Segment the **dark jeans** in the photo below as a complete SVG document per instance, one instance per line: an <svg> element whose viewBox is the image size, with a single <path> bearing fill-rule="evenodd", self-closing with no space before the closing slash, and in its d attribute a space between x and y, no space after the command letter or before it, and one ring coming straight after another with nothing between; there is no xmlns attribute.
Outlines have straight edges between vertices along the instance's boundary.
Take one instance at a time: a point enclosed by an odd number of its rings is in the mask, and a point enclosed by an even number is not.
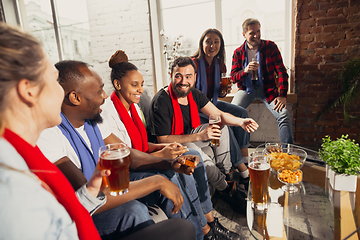
<svg viewBox="0 0 360 240"><path fill-rule="evenodd" d="M148 209L145 205L136 200L131 200L133 201L128 202L106 211L92 216L93 220L98 231L102 239L111 240L116 240L129 234L138 231L155 223L151 218L149 214Z"/></svg>
<svg viewBox="0 0 360 240"><path fill-rule="evenodd" d="M195 240L195 230L192 224L188 220L177 218L166 220L145 228L124 238L120 239L123 240L168 240L168 239L175 240Z"/></svg>

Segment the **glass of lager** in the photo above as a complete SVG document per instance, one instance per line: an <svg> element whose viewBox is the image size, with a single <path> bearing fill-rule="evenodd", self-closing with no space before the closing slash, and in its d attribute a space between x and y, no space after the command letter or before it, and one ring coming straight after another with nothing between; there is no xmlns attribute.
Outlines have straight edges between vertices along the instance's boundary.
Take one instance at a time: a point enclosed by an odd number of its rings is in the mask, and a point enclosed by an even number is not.
<svg viewBox="0 0 360 240"><path fill-rule="evenodd" d="M228 89L228 86L231 82L231 78L229 74L225 73L221 73L220 91L219 96L221 98L225 97L230 91L230 89Z"/></svg>
<svg viewBox="0 0 360 240"><path fill-rule="evenodd" d="M130 150L126 144L122 143L118 143L114 144L110 144L100 147L99 152L99 167L101 170L105 169L109 169L112 173L105 179L110 191L110 194L113 196L121 195L127 193L129 188L129 166L131 162Z"/></svg>
<svg viewBox="0 0 360 240"><path fill-rule="evenodd" d="M209 124L210 126L215 125L219 125L217 126L221 127L221 120L220 115L216 114L213 114L209 116ZM220 146L220 139L211 139L211 146Z"/></svg>
<svg viewBox="0 0 360 240"><path fill-rule="evenodd" d="M257 210L267 210L268 194L268 181L270 174L270 166L268 157L264 155L262 151L256 151L250 154L249 162L248 166L251 184L252 196L252 207Z"/></svg>

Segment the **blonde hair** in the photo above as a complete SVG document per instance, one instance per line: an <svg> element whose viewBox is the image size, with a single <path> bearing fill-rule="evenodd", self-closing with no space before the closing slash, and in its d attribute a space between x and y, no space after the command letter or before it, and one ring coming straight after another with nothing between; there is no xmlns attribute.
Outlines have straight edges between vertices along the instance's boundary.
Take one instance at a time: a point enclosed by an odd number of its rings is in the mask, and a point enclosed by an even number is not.
<svg viewBox="0 0 360 240"><path fill-rule="evenodd" d="M34 37L16 27L12 27L4 23L0 22L0 135L2 135L4 130L4 121L1 117L2 113L8 104L7 103L12 100L6 97L10 89L15 86L22 79L27 79L34 82L43 83L41 76L45 68L44 61L44 53L40 44Z"/></svg>

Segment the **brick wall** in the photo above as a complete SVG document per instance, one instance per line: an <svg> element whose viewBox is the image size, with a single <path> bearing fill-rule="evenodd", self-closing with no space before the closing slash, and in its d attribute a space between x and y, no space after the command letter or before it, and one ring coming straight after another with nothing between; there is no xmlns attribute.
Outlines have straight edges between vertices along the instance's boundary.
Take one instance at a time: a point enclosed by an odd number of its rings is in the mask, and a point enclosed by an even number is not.
<svg viewBox="0 0 360 240"><path fill-rule="evenodd" d="M316 148L320 146L322 139L325 135L330 135L332 139L339 137L343 134L348 134L353 139L360 142L360 130L359 119L351 122L349 125L345 125L343 119L343 111L341 107L331 110L320 118L318 122L315 121L318 115L328 103L332 102L341 92L341 86L337 84L337 80L336 76L343 64L347 61L360 56L360 0L297 0L296 5L296 25L295 50L295 82L296 92L298 96L296 111L294 115L295 119L295 139L296 143L306 146ZM349 113L360 115L360 104L357 100Z"/></svg>
<svg viewBox="0 0 360 240"><path fill-rule="evenodd" d="M138 67L144 78L145 84L145 88L153 92L153 71L151 45L151 40L149 16L148 4L148 0L108 0L104 1L94 0L87 0L88 12L90 25L91 39L92 61L95 67L99 72L105 83L105 89L108 94L111 90L110 73L111 69L108 66L108 61L113 53L117 50L121 49L125 51L130 61Z"/></svg>

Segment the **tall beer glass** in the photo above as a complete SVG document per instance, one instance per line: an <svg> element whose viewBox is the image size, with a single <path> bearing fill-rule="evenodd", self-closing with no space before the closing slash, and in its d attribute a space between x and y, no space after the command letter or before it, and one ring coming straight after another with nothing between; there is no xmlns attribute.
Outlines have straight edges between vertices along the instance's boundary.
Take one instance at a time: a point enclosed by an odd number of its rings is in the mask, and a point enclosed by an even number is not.
<svg viewBox="0 0 360 240"><path fill-rule="evenodd" d="M225 97L229 92L228 91L228 86L231 82L231 78L229 74L225 73L221 73L220 91L219 96L221 98Z"/></svg>
<svg viewBox="0 0 360 240"><path fill-rule="evenodd" d="M110 144L100 147L99 151L99 155L100 161L99 167L101 170L106 169L110 169L111 173L106 179L111 195L114 196L121 195L127 193L129 188L129 166L131 162L130 150L126 144L120 143Z"/></svg>
<svg viewBox="0 0 360 240"><path fill-rule="evenodd" d="M258 78L258 72L256 71L251 71L251 80L257 80ZM257 59L255 57L254 59L253 57L252 62L254 62L258 63Z"/></svg>
<svg viewBox="0 0 360 240"><path fill-rule="evenodd" d="M216 114L214 114L209 116L209 124L210 126L215 125L219 125L217 126L221 127L221 120L220 115ZM218 139L211 139L211 145L214 146L220 146L220 140Z"/></svg>
<svg viewBox="0 0 360 240"><path fill-rule="evenodd" d="M268 157L264 155L262 151L260 152L254 152L250 154L249 164L248 165L250 178L252 189L252 203L253 207L257 210L263 210L267 209L268 193L268 181L270 174L270 165L268 159Z"/></svg>

